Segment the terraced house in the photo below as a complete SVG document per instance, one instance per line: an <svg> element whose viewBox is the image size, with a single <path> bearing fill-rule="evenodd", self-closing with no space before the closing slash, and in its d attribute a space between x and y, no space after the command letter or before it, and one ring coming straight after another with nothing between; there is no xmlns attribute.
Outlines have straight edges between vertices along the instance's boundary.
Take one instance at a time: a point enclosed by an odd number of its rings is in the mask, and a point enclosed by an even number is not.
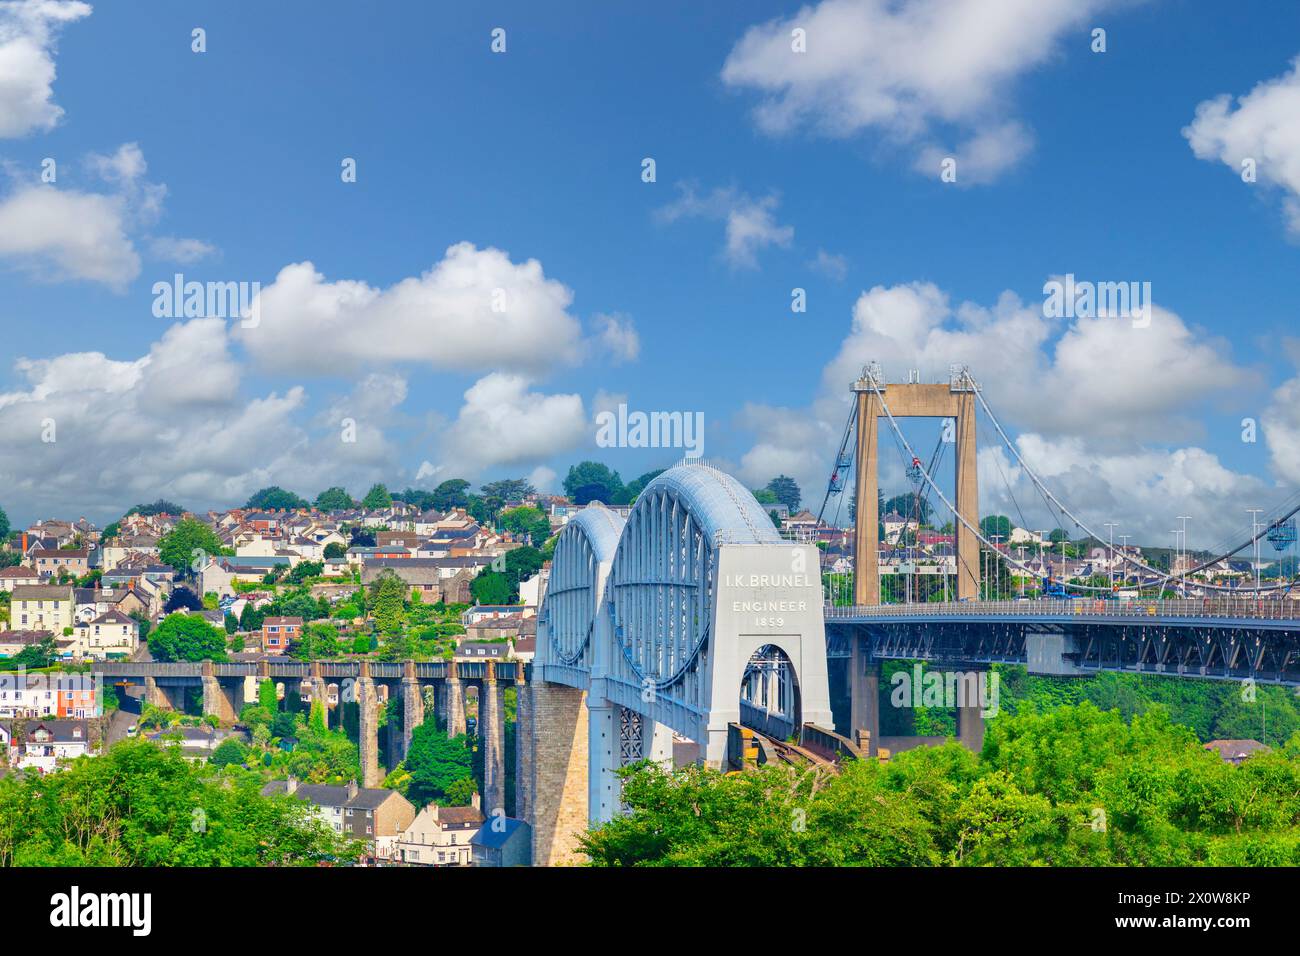
<svg viewBox="0 0 1300 956"><path fill-rule="evenodd" d="M51 631L57 636L74 626L74 606L73 587L65 585L18 585L11 595L11 627L24 630L38 629Z"/></svg>

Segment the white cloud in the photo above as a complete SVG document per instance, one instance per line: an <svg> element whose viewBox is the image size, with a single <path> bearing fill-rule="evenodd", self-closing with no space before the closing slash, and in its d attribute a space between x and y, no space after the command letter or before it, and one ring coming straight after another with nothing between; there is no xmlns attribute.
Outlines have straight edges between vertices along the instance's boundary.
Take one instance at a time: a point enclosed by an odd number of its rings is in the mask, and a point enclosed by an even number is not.
<svg viewBox="0 0 1300 956"><path fill-rule="evenodd" d="M125 228L125 205L121 197L60 189L49 186L29 186L20 188L0 202L0 256L11 260L14 265L40 279L50 281L73 279L99 282L121 292L140 272L141 261Z"/></svg>
<svg viewBox="0 0 1300 956"><path fill-rule="evenodd" d="M725 223L724 259L734 268L757 268L757 253L768 246L789 247L794 235L794 227L777 224L774 214L780 201L776 195L754 198L732 187L720 187L701 197L691 184L677 184L681 195L673 202L657 211L658 220L668 224L684 218L700 217Z"/></svg>
<svg viewBox="0 0 1300 956"><path fill-rule="evenodd" d="M1212 453L1198 447L1155 448L1141 447L1101 454L1086 440L1076 437L1050 438L1029 432L1016 438L1018 449L1035 474L1095 532L1105 537L1104 521L1117 521L1116 534L1133 535L1131 542L1159 547L1173 545L1172 528L1181 527L1175 516L1188 513L1188 544L1206 548L1230 540L1250 524L1243 508L1277 499L1278 491L1259 478L1230 470ZM985 513L1004 513L1016 524L1033 524L1036 531L1064 525L1073 537L1083 533L1044 505L1029 479L1000 446L980 453L981 502Z"/></svg>
<svg viewBox="0 0 1300 956"><path fill-rule="evenodd" d="M1089 37L1083 30L1097 12L1119 5L1113 0L831 0L822 0L791 15L750 28L729 54L720 75L727 86L758 91L763 97L755 111L756 124L769 134L782 135L806 128L831 137L845 137L871 130L892 142L920 148L921 155L940 148L935 140L953 132L966 139L956 154L964 157L970 181L986 180L1017 162L1028 151L1029 133L1006 113L1016 81L1057 55L1062 40L1072 33L1083 50ZM799 27L806 32L806 53L792 50L792 31ZM958 183L964 179L959 163Z"/></svg>
<svg viewBox="0 0 1300 956"><path fill-rule="evenodd" d="M1033 137L1024 125L1016 121L1008 122L982 129L953 150L932 145L923 148L915 164L915 170L923 175L936 176L941 174L943 161L950 158L954 161L953 174L955 183L960 186L983 185L993 181L1004 171L1015 166L1033 149Z"/></svg>
<svg viewBox="0 0 1300 956"><path fill-rule="evenodd" d="M1202 102L1196 108L1194 121L1182 131L1196 156L1206 160L1219 160L1241 175L1245 160L1253 160L1258 181L1275 185L1284 191L1284 207L1291 231L1300 233L1300 75L1300 57L1296 57L1290 72L1259 84L1248 94L1239 98L1235 110L1228 93Z"/></svg>
<svg viewBox="0 0 1300 956"><path fill-rule="evenodd" d="M207 242L192 238L181 238L165 236L151 238L149 245L151 255L155 259L183 264L191 264L214 255L217 251L215 246Z"/></svg>
<svg viewBox="0 0 1300 956"><path fill-rule="evenodd" d="M97 352L71 353L40 360L18 359L14 368L24 384L0 397L0 480L10 514L66 513L71 504L78 512L105 519L116 517L130 504L164 495L194 507L238 505L259 487L275 483L307 493L335 484L362 486L374 480L390 479L398 468L391 448L380 442L341 443L336 425L317 433L299 423L307 398L300 386L250 399L241 393L240 370L230 351L226 324L217 319L200 319L170 326L143 357L117 361ZM404 386L370 381L359 386L361 408L377 413L404 397ZM54 442L41 440L48 421L54 423Z"/></svg>
<svg viewBox="0 0 1300 956"><path fill-rule="evenodd" d="M843 255L830 253L823 249L818 249L816 257L807 264L810 268L836 281L842 281L848 276L848 261Z"/></svg>
<svg viewBox="0 0 1300 956"><path fill-rule="evenodd" d="M537 259L515 264L504 251L463 242L449 247L444 258L421 276L407 278L384 290L358 280L329 281L308 262L287 265L260 294L261 324L238 331L243 345L263 367L305 374L339 373L378 363L419 363L442 369L475 370L502 369L533 374L576 360L581 350L581 325L568 311L573 295L565 285L546 277Z"/></svg>
<svg viewBox="0 0 1300 956"><path fill-rule="evenodd" d="M1290 476L1300 473L1300 373L1281 383L1272 394L1270 403L1261 417L1256 436L1257 440L1262 437L1269 451L1271 466L1276 474ZM1300 349L1293 342L1288 350L1294 363L1300 366Z"/></svg>
<svg viewBox="0 0 1300 956"><path fill-rule="evenodd" d="M635 361L640 353L640 339L634 323L630 317L622 314L597 314L592 321L597 333L597 339L604 352L614 364Z"/></svg>
<svg viewBox="0 0 1300 956"><path fill-rule="evenodd" d="M457 472L476 474L487 468L535 463L575 448L591 435L581 396L574 394L546 394L529 390L529 381L522 376L505 373L492 373L480 379L465 392L465 401L455 421L447 428L443 442L444 460L454 462Z"/></svg>
<svg viewBox="0 0 1300 956"><path fill-rule="evenodd" d="M51 129L58 123L64 112L53 100L53 85L56 75L54 49L57 32L64 25L90 15L92 8L84 2L48 0L19 0L0 4L0 138L11 138Z"/></svg>
<svg viewBox="0 0 1300 956"><path fill-rule="evenodd" d="M992 407L1030 463L1065 501L1078 509L1085 521L1123 520L1128 531L1153 535L1145 540L1163 542L1174 500L1197 509L1198 535L1233 525L1237 494L1262 493L1263 481L1229 471L1214 455L1191 443L1203 435L1196 412L1259 386L1258 374L1233 362L1227 344L1188 326L1176 314L1155 305L1149 328L1134 328L1131 321L1113 318L1075 319L1067 325L1044 317L1041 303L1030 307L1008 291L993 305L952 304L945 292L926 282L864 291L854 306L852 328L823 372L820 392L806 410L748 405L737 423L756 437L741 463L741 477L755 485L782 471L796 478L808 497L820 500L848 412L849 386L868 362L879 362L888 381L905 381L908 369L920 369L923 381L945 381L949 362L970 365ZM1015 516L996 466L1000 461L1022 506L1046 511L1005 454L991 458L997 434L986 424L981 433L981 499L986 511L993 507ZM882 482L902 483L887 426L881 425ZM1296 416L1295 462L1300 466L1300 416ZM1293 407L1284 396L1277 401L1279 411Z"/></svg>
<svg viewBox="0 0 1300 956"><path fill-rule="evenodd" d="M555 471L545 466L537 466L529 475L527 480L538 492L551 493L558 487L556 481L558 476Z"/></svg>
<svg viewBox="0 0 1300 956"><path fill-rule="evenodd" d="M946 377L948 363L969 364L995 409L1014 409L1022 426L1042 431L1126 440L1179 440L1199 435L1199 423L1189 416L1211 396L1220 396L1259 385L1257 374L1232 362L1229 343L1189 328L1178 315L1155 305L1149 327L1139 328L1121 318L1075 319L1067 326L1044 316L1041 302L1027 305L1011 292L1004 292L992 307L966 302L955 305L932 283L873 288L860 296L854 308L852 329L822 377L829 393L845 390L867 362L877 361L896 377L915 367L930 381Z"/></svg>
<svg viewBox="0 0 1300 956"><path fill-rule="evenodd" d="M90 154L86 160L86 170L112 187L110 192L93 192L47 184L21 183L0 201L0 258L41 281L83 280L100 283L120 292L141 273L141 258L134 238L160 219L167 187L144 180L148 168L139 145L129 142L110 155ZM197 239L156 238L149 240L149 250L155 257L189 263L214 251L212 246Z"/></svg>

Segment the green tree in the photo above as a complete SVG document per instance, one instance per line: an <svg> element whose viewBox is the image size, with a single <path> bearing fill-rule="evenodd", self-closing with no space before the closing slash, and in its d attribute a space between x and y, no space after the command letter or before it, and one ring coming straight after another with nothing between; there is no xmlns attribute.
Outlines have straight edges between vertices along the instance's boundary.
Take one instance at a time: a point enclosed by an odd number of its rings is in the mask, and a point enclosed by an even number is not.
<svg viewBox="0 0 1300 956"><path fill-rule="evenodd" d="M27 645L12 658L11 662L15 668L33 669L47 667L58 658L58 650L53 636L48 636L37 643Z"/></svg>
<svg viewBox="0 0 1300 956"><path fill-rule="evenodd" d="M464 733L450 739L434 720L429 720L414 729L409 749L403 765L412 778L407 798L420 807L432 802L449 802L449 790L457 786L457 782L468 779L473 785L471 741Z"/></svg>
<svg viewBox="0 0 1300 956"><path fill-rule="evenodd" d="M922 524L929 524L933 513L933 509L928 500L917 496L915 492L910 492L894 496L882 502L880 514L895 513L913 519L919 511L919 518Z"/></svg>
<svg viewBox="0 0 1300 956"><path fill-rule="evenodd" d="M390 569L377 576L371 586L371 598L374 617L377 629L384 634L399 634L404 620L405 600L407 595L405 583Z"/></svg>
<svg viewBox="0 0 1300 956"><path fill-rule="evenodd" d="M331 542L325 545L323 553L324 558L329 559L340 559L346 557L346 546L338 542Z"/></svg>
<svg viewBox="0 0 1300 956"><path fill-rule="evenodd" d="M8 538L10 531L10 524L9 519L3 508L0 508L0 540L4 540Z"/></svg>
<svg viewBox="0 0 1300 956"><path fill-rule="evenodd" d="M162 661L184 661L197 662L205 659L224 660L226 644L224 631L212 626L199 614L174 613L168 616L148 637L148 646L155 659Z"/></svg>
<svg viewBox="0 0 1300 956"><path fill-rule="evenodd" d="M320 576L324 570L324 562L304 560L300 562L289 571L288 582L295 584L301 584L310 578Z"/></svg>
<svg viewBox="0 0 1300 956"><path fill-rule="evenodd" d="M292 643L289 654L296 659L308 661L333 657L339 653L338 631L334 626L321 622L313 622L308 624L301 630L299 638Z"/></svg>
<svg viewBox="0 0 1300 956"><path fill-rule="evenodd" d="M606 504L615 504L625 499L625 489L619 474L603 464L592 461L583 461L576 465L571 466L563 482L563 486L567 495L578 505L585 505L593 501L598 500Z"/></svg>
<svg viewBox="0 0 1300 956"><path fill-rule="evenodd" d="M255 607L252 601L246 601L239 617L239 629L248 632L257 631L262 628L263 620L266 615L264 610Z"/></svg>
<svg viewBox="0 0 1300 956"><path fill-rule="evenodd" d="M238 765L244 762L247 752L247 748L237 737L231 736L223 740L213 751L208 761L214 766L219 768L234 764Z"/></svg>
<svg viewBox="0 0 1300 956"><path fill-rule="evenodd" d="M181 505L166 499L161 498L152 503L146 504L138 504L132 507L126 512L127 516L138 514L144 516L154 516L162 514L171 515L182 515L186 509Z"/></svg>
<svg viewBox="0 0 1300 956"><path fill-rule="evenodd" d="M627 485L624 490L624 502L628 504L634 503L646 486L663 473L667 469L658 469L642 474Z"/></svg>
<svg viewBox="0 0 1300 956"><path fill-rule="evenodd" d="M314 506L317 510L324 511L350 510L355 505L351 496L343 487L334 486L319 493L315 499Z"/></svg>
<svg viewBox="0 0 1300 956"><path fill-rule="evenodd" d="M270 511L275 510L295 510L309 507L309 503L299 496L278 486L270 486L261 489L250 496L245 505L247 509Z"/></svg>
<svg viewBox="0 0 1300 956"><path fill-rule="evenodd" d="M469 502L468 492L469 482L462 479L449 479L441 483L434 489L430 502L430 506L439 511L445 511L458 507L465 508Z"/></svg>
<svg viewBox="0 0 1300 956"><path fill-rule="evenodd" d="M1012 523L1008 517L1000 515L989 515L980 520L979 526L982 534L991 541L1000 539L1001 543L1007 543L1012 529Z"/></svg>
<svg viewBox="0 0 1300 956"><path fill-rule="evenodd" d="M540 546L551 535L550 522L544 511L532 506L520 506L500 511L499 520L502 528L518 536L527 535L533 546Z"/></svg>
<svg viewBox="0 0 1300 956"><path fill-rule="evenodd" d="M495 503L495 507L499 508L502 503L509 501L521 501L526 497L536 493L534 486L524 478L503 479L487 483L481 486L480 490L483 498L490 503Z"/></svg>
<svg viewBox="0 0 1300 956"><path fill-rule="evenodd" d="M503 573L494 571L485 566L471 582L471 594L479 605L497 605L510 603L517 592L512 587L510 578Z"/></svg>
<svg viewBox="0 0 1300 956"><path fill-rule="evenodd" d="M369 490L362 501L362 507L373 510L391 507L393 498L383 483L376 483Z"/></svg>
<svg viewBox="0 0 1300 956"><path fill-rule="evenodd" d="M162 562L172 567L182 574L199 570L205 558L230 553L223 548L220 540L212 529L202 522L191 518L182 519L159 540L160 558Z"/></svg>
<svg viewBox="0 0 1300 956"><path fill-rule="evenodd" d="M541 551L536 547L524 546L507 552L505 558L505 573L514 583L514 588L517 592L519 582L530 578L540 570L544 562L544 557Z"/></svg>
<svg viewBox="0 0 1300 956"><path fill-rule="evenodd" d="M779 475L771 480L766 487L774 494L779 502L785 505L792 514L798 510L801 499L801 492L796 482L787 475Z"/></svg>
<svg viewBox="0 0 1300 956"><path fill-rule="evenodd" d="M332 860L346 862L358 856L362 846L342 838L316 819L308 804L285 795L261 796L261 776L230 766L213 775L213 767L188 764L177 748L157 746L147 740L128 740L115 745L103 757L78 760L64 770L42 776L11 775L0 781L0 866L133 866L239 867L313 865Z"/></svg>

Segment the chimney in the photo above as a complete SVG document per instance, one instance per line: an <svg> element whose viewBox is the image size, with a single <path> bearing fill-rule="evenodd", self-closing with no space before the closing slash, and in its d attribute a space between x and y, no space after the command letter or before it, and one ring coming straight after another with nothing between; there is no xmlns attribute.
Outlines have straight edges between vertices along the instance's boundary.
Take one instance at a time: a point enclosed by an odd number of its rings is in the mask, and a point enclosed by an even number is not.
<svg viewBox="0 0 1300 956"><path fill-rule="evenodd" d="M299 782L297 778L291 775L290 775L286 782L286 790L287 794L291 795L295 793L298 787Z"/></svg>
<svg viewBox="0 0 1300 956"><path fill-rule="evenodd" d="M475 809L481 811L481 798L479 792L475 791L472 795L471 802L471 806Z"/></svg>
<svg viewBox="0 0 1300 956"><path fill-rule="evenodd" d="M22 532L21 541L22 553L25 557L28 547L28 536L26 531Z"/></svg>
<svg viewBox="0 0 1300 956"><path fill-rule="evenodd" d="M359 790L357 782L355 779L351 779L347 785L347 791L348 799L351 800L357 797Z"/></svg>

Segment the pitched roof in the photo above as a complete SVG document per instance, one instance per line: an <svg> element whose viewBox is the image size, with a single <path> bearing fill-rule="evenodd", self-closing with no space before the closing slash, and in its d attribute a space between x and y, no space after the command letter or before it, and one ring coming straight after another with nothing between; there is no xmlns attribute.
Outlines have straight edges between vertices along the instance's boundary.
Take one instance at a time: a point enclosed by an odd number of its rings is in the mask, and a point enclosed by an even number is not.
<svg viewBox="0 0 1300 956"><path fill-rule="evenodd" d="M379 788L358 788L355 796L349 798L349 788L345 786L337 786L299 783L293 793L293 796L318 806L369 809L375 809L394 796L401 797L395 790ZM272 781L264 786L260 792L264 795L268 795L288 792L288 781Z"/></svg>
<svg viewBox="0 0 1300 956"><path fill-rule="evenodd" d="M480 827L479 831L470 840L470 844L496 849L503 847L513 834L526 824L522 821L515 818L503 817L493 821L493 825Z"/></svg>
<svg viewBox="0 0 1300 956"><path fill-rule="evenodd" d="M33 600L72 600L73 588L69 585L16 585L12 594L12 601Z"/></svg>

